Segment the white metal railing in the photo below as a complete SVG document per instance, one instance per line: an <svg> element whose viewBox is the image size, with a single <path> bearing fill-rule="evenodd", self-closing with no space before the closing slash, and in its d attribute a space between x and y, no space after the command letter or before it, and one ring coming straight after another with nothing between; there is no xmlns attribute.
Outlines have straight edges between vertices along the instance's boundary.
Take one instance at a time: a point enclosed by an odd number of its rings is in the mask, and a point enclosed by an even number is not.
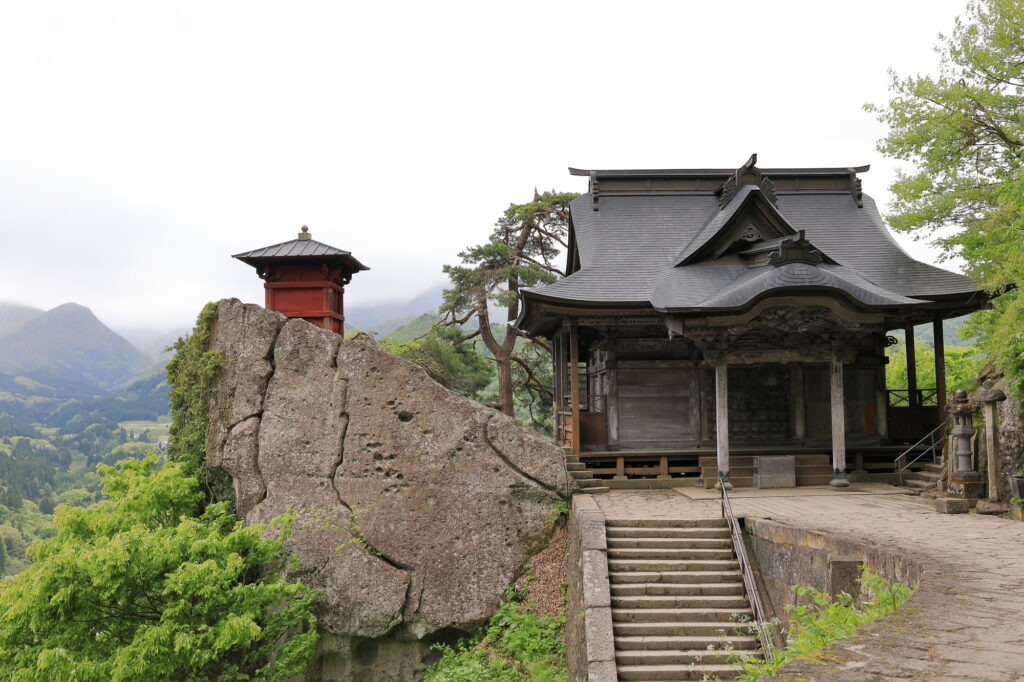
<svg viewBox="0 0 1024 682"><path fill-rule="evenodd" d="M903 472L908 470L912 465L916 463L926 455L931 454L932 462L935 463L936 459L936 448L944 443L942 438L936 439L936 435L939 431L944 429L949 420L945 420L894 459L894 463L899 479L899 485L903 486ZM909 454L916 448L930 438L932 443L911 460L908 461Z"/></svg>
<svg viewBox="0 0 1024 682"><path fill-rule="evenodd" d="M734 550L741 569L742 580L747 597L751 605L753 623L762 649L762 654L767 661L771 658L772 643L770 619L765 609L758 590L751 563L747 554L742 532L732 509L726 486L728 480L723 473L719 471L718 478L721 497L722 516L727 522L732 538Z"/></svg>

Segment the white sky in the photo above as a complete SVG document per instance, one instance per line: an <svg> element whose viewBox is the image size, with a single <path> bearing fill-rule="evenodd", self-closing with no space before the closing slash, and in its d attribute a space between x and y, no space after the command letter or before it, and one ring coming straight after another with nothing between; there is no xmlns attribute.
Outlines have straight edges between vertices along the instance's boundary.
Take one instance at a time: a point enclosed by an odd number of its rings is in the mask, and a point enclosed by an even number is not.
<svg viewBox="0 0 1024 682"><path fill-rule="evenodd" d="M890 66L902 74L934 70L937 33L949 31L966 2L945 0L833 2L466 2L80 2L4 0L0 13L0 299L48 308L70 300L90 306L106 323L121 327L175 327L190 323L204 302L230 296L262 303L262 283L250 267L229 258L230 254L290 239L303 223L320 240L348 250L373 269L347 287L347 303L410 298L442 280L441 268L463 247L484 240L496 218L510 202L528 201L534 188L585 191L587 179L570 177L565 168L736 167L757 151L761 167L872 165L863 189L885 205L895 165L874 150L884 130L861 105L886 100ZM935 260L923 244L900 240L920 260Z"/></svg>

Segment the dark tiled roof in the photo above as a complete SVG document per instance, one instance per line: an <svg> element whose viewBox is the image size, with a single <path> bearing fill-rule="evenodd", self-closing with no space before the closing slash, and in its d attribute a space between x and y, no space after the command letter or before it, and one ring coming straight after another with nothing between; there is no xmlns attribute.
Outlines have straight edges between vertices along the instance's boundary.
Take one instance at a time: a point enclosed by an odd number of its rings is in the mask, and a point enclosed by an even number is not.
<svg viewBox="0 0 1024 682"><path fill-rule="evenodd" d="M722 210L713 194L600 196L600 211L594 211L591 196L586 193L573 201L571 208L581 267L578 271L552 285L528 291L526 296L584 303L644 303L662 310L730 307L749 294L753 287L774 286L782 268L749 268L739 256L729 255L676 267L678 263L713 238L746 197L739 194ZM794 230L805 230L807 239L829 257L827 261L813 270L819 271L814 283L786 285L839 288L866 305L913 305L927 299L978 292L977 284L967 277L916 261L900 248L884 225L873 200L865 195L859 208L849 193L808 193L778 194L778 212Z"/></svg>
<svg viewBox="0 0 1024 682"><path fill-rule="evenodd" d="M311 258L338 259L347 263L352 270L369 270L352 256L350 252L307 238L298 238L292 240L250 251L233 255L233 257L250 264L267 260L281 260Z"/></svg>

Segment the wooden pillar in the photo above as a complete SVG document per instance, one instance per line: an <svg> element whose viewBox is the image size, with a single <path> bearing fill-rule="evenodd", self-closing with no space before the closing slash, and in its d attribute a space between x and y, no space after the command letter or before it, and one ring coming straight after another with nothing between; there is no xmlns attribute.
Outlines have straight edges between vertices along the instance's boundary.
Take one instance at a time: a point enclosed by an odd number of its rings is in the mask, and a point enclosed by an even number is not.
<svg viewBox="0 0 1024 682"><path fill-rule="evenodd" d="M838 351L833 349L830 367L831 382L830 380L831 394L830 398L831 410L833 480L830 484L835 487L845 487L850 485L846 475L845 412L843 377L843 365Z"/></svg>
<svg viewBox="0 0 1024 682"><path fill-rule="evenodd" d="M918 406L917 393L916 358L914 330L914 326L912 322L908 320L905 326L905 341L907 372L908 394L908 404L912 407Z"/></svg>
<svg viewBox="0 0 1024 682"><path fill-rule="evenodd" d="M614 366L617 355L613 350L609 352L606 406L609 444L614 444L619 442L619 411L618 388L618 370Z"/></svg>
<svg viewBox="0 0 1024 682"><path fill-rule="evenodd" d="M732 485L729 481L729 427L728 404L728 371L725 359L721 358L715 363L716 411L717 459L718 470L724 479L723 485L728 489L732 489Z"/></svg>
<svg viewBox="0 0 1024 682"><path fill-rule="evenodd" d="M942 320L937 318L933 323L935 373L936 379L936 397L938 416L937 423L941 423L946 419L945 408L947 396L944 350L944 334Z"/></svg>
<svg viewBox="0 0 1024 682"><path fill-rule="evenodd" d="M804 367L799 363L794 363L790 365L791 377L791 383L793 414L793 426L795 439L802 444L806 436L806 395L804 383Z"/></svg>
<svg viewBox="0 0 1024 682"><path fill-rule="evenodd" d="M876 379L877 383L876 397L877 427L880 438L884 440L888 440L888 395L886 379L886 367L884 364L879 366Z"/></svg>
<svg viewBox="0 0 1024 682"><path fill-rule="evenodd" d="M574 454L578 456L581 451L580 406L579 359L579 337L577 325L573 322L569 329L569 369L571 412L572 445Z"/></svg>

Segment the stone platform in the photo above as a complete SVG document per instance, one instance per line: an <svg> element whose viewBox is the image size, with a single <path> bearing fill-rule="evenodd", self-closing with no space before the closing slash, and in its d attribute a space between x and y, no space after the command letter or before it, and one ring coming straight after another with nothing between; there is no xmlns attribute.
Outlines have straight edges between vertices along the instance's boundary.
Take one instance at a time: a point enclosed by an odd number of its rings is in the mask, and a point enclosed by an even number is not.
<svg viewBox="0 0 1024 682"><path fill-rule="evenodd" d="M919 569L920 582L912 598L896 613L860 628L851 639L830 645L816 661L791 661L773 680L919 680L942 681L963 680L1008 681L1024 679L1024 523L997 517L968 514L950 516L936 513L932 501L906 495L903 490L882 484L855 484L841 492L824 487L783 490L734 489L731 498L736 515L772 520L845 544L858 543L869 551L896 552ZM719 514L718 491L691 489L616 491L592 498L608 518L667 519L710 518Z"/></svg>

